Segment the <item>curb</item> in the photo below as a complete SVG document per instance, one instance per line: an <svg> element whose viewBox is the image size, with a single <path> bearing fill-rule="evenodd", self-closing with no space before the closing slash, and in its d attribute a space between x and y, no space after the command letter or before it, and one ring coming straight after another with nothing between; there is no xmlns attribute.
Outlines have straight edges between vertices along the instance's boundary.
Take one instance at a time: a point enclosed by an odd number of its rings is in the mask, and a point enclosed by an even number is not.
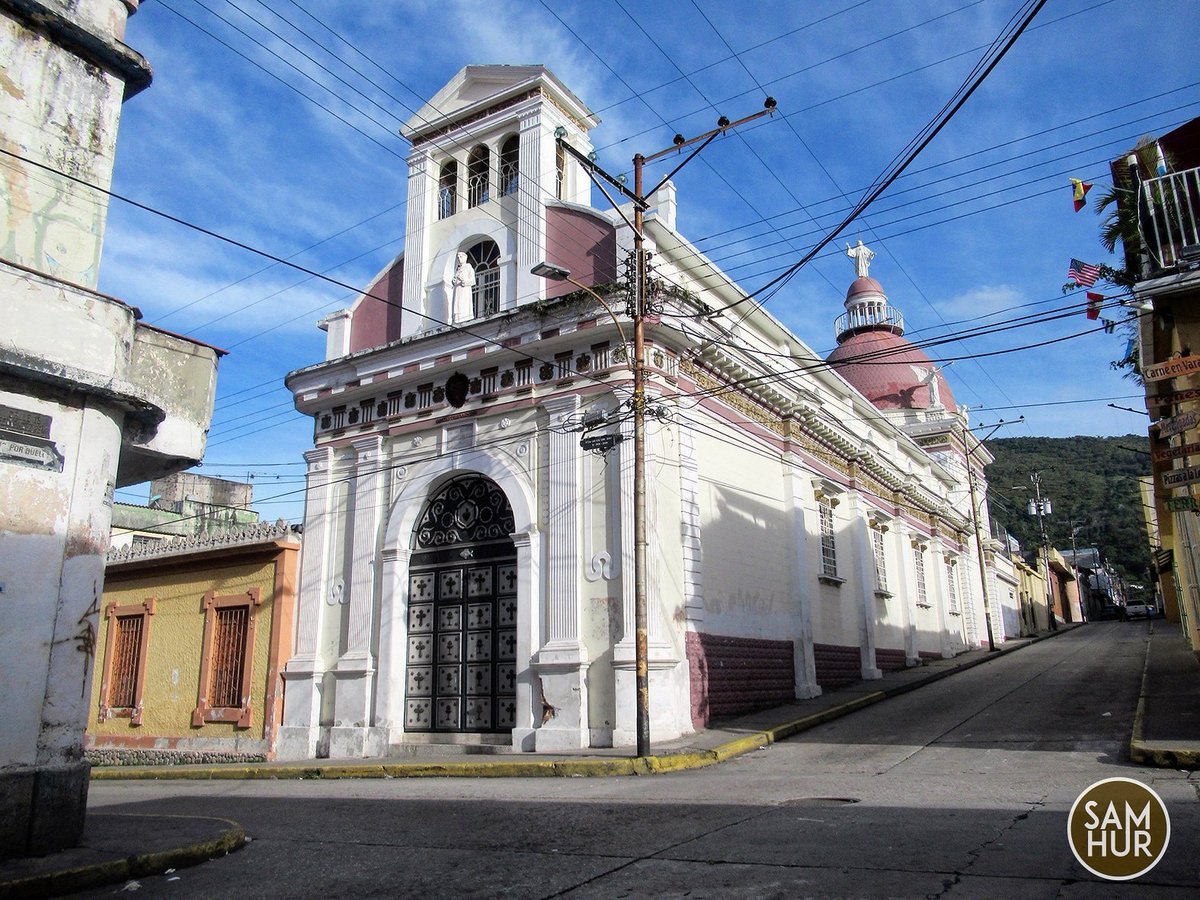
<svg viewBox="0 0 1200 900"><path fill-rule="evenodd" d="M1129 755L1132 762L1147 766L1176 769L1200 769L1200 748L1192 747L1172 747L1166 744L1147 743L1144 738L1145 732L1145 709L1148 690L1151 641L1148 639L1138 702L1129 747ZM1150 632L1153 636L1154 623L1150 623Z"/></svg>
<svg viewBox="0 0 1200 900"><path fill-rule="evenodd" d="M357 763L321 766L303 762L292 765L238 765L194 767L168 766L117 766L92 769L92 780L283 780L368 778L459 777L603 777L658 774L704 768L749 753L888 698L908 692L1071 630L1062 626L1058 630L1034 637L1019 646L998 650L972 660L934 672L912 682L872 692L827 709L731 740L711 749L684 750L643 757L544 760Z"/></svg>
<svg viewBox="0 0 1200 900"><path fill-rule="evenodd" d="M202 820L222 823L227 827L218 837L198 843L156 852L133 855L124 858L0 882L0 898L16 900L54 896L77 892L135 878L164 874L169 869L186 868L235 851L244 846L246 838L244 827L232 820L213 817L156 815L156 819L168 818ZM107 815L145 818L129 814L107 813Z"/></svg>

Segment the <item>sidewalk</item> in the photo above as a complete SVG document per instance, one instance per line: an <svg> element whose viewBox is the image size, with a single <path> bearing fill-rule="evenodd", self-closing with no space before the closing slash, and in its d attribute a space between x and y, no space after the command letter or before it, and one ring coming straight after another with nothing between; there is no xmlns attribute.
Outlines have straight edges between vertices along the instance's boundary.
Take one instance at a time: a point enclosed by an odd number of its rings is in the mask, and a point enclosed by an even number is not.
<svg viewBox="0 0 1200 900"><path fill-rule="evenodd" d="M977 649L948 660L931 660L921 667L886 673L879 681L859 682L817 697L746 715L679 740L655 744L649 758L630 758L627 748L577 751L548 757L501 753L466 757L438 745L420 746L411 759L323 760L245 764L94 768L93 780L456 777L537 777L641 775L706 767L746 753L854 711L1069 631L1070 626L1040 636L1007 641L995 653ZM242 847L245 838L240 826L227 820L89 813L82 847L41 859L0 862L0 898L49 896L188 866ZM1159 620L1149 628L1146 666L1129 754L1135 761L1153 765L1200 765L1200 667L1176 627Z"/></svg>

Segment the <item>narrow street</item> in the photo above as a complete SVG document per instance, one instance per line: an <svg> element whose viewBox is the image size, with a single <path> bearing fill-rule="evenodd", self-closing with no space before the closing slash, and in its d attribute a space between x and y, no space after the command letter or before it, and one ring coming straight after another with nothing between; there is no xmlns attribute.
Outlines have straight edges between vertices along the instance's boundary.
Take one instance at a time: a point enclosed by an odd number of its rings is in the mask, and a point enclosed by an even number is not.
<svg viewBox="0 0 1200 900"><path fill-rule="evenodd" d="M1148 623L1112 622L1082 627L717 767L674 775L596 779L444 779L247 782L96 782L90 792L93 811L222 816L242 823L253 842L226 858L142 881L139 896L206 897L512 896L517 897L828 897L1195 897L1200 881L1195 842L1200 826L1196 775L1129 765L1125 756L1136 706ZM1116 774L1136 778L1159 792L1172 817L1172 842L1160 865L1134 882L1106 883L1087 873L1073 858L1065 839L1065 817L1074 799L1088 784ZM116 885L87 896L119 893Z"/></svg>

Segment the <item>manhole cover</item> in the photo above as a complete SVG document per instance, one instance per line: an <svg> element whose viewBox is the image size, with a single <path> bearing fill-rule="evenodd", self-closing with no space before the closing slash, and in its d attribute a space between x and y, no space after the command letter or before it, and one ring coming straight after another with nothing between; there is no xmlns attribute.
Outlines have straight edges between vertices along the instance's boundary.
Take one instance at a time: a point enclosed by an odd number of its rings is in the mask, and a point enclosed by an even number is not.
<svg viewBox="0 0 1200 900"><path fill-rule="evenodd" d="M803 798L796 798L785 801L783 805L794 807L805 807L809 808L818 807L833 807L843 805L852 804L860 802L857 798L821 797L807 797Z"/></svg>

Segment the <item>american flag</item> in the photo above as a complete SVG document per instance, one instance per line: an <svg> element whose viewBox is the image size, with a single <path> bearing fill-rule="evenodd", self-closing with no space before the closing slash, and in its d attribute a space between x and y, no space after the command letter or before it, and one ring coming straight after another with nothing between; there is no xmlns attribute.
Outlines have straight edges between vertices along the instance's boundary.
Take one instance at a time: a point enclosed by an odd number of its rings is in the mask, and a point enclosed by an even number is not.
<svg viewBox="0 0 1200 900"><path fill-rule="evenodd" d="M1071 259L1067 277L1078 285L1088 287L1094 285L1100 274L1100 270L1098 266L1082 262L1076 259Z"/></svg>

